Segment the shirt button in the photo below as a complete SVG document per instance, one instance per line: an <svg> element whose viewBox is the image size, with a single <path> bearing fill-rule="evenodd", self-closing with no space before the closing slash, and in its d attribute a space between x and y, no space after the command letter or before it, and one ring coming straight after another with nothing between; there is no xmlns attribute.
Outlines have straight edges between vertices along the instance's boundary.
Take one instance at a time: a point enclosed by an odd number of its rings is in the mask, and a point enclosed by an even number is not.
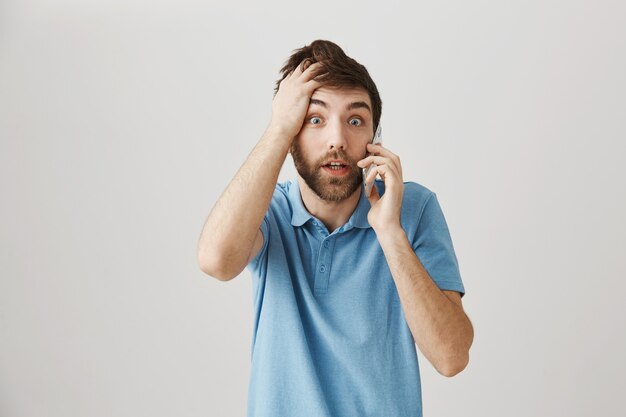
<svg viewBox="0 0 626 417"><path fill-rule="evenodd" d="M323 271L324 273L326 269L324 265L321 265L319 269L319 271L323 273Z"/></svg>
<svg viewBox="0 0 626 417"><path fill-rule="evenodd" d="M329 242L327 241L324 242L324 247L327 248L329 247Z"/></svg>

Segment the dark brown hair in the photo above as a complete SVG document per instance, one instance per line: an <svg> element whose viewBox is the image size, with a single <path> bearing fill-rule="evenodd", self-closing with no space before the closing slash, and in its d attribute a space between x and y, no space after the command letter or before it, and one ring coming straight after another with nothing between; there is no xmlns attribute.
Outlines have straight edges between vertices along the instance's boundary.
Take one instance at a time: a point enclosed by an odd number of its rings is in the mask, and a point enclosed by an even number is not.
<svg viewBox="0 0 626 417"><path fill-rule="evenodd" d="M274 95L278 92L279 84L292 72L296 69L299 64L303 63L303 70L311 64L317 62L321 62L320 74L327 73L319 77L320 81L324 81L324 86L335 88L345 87L350 88L362 88L366 90L370 98L372 105L373 128L376 129L380 120L382 109L382 102L377 88L365 67L352 58L348 57L340 47L331 41L323 40L315 40L311 44L295 50L285 63L280 71L282 75L281 79L276 81Z"/></svg>

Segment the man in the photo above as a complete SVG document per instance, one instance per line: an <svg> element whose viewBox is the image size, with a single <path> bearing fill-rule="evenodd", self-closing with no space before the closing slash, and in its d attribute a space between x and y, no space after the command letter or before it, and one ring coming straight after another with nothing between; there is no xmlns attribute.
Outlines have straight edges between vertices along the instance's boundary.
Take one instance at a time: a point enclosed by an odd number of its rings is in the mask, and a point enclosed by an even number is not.
<svg viewBox="0 0 626 417"><path fill-rule="evenodd" d="M283 79L277 82L270 123L267 130L211 211L199 241L199 264L205 273L224 281L234 278L247 266L253 275L254 325L251 374L248 395L248 416L422 416L420 375L415 343L440 374L451 377L466 368L474 331L460 300L465 293L447 225L435 194L417 183L403 181L400 158L384 146L369 144L381 117L381 99L366 69L331 42L319 40L296 51L281 70ZM297 180L277 184L278 175L288 152L292 155L298 174ZM376 164L364 183L375 183L370 196L365 196L362 169Z"/></svg>

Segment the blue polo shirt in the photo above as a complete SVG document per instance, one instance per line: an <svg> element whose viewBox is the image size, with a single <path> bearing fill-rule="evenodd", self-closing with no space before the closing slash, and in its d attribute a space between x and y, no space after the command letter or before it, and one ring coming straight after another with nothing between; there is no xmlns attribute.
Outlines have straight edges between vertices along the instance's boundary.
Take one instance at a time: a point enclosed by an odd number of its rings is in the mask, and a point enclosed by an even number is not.
<svg viewBox="0 0 626 417"><path fill-rule="evenodd" d="M248 417L336 417L353 416L422 417L421 384L416 346L406 321L394 281L376 235L366 219L370 206L361 186L361 197L347 224L330 233L322 222L307 211L302 201L298 180L277 183L270 205L261 225L264 243L256 257L247 266L252 275L254 321L251 354L252 363L248 392ZM401 223L416 254L438 287L465 293L449 231L435 193L415 182L404 182ZM376 180L380 196L384 195L384 181Z"/></svg>

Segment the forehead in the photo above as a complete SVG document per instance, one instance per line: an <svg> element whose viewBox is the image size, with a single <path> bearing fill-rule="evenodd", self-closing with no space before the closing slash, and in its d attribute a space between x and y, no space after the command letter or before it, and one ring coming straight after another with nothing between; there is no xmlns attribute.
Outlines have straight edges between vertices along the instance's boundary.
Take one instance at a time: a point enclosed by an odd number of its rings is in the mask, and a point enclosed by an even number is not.
<svg viewBox="0 0 626 417"><path fill-rule="evenodd" d="M371 107L371 101L366 90L361 88L338 88L320 87L313 92L311 99L320 100L324 102L331 108L341 107L342 109L347 104L354 102L364 101Z"/></svg>

